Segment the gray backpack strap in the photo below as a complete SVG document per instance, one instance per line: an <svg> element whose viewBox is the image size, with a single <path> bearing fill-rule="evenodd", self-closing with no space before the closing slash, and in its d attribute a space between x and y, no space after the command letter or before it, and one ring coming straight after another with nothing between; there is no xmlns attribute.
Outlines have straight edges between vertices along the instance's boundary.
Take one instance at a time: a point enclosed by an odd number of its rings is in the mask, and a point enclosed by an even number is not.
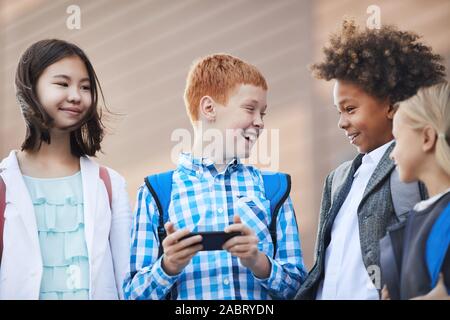
<svg viewBox="0 0 450 320"><path fill-rule="evenodd" d="M423 186L418 182L404 183L400 181L399 175L397 167L391 172L390 178L390 183L391 195L394 208L397 218L401 221L405 220L409 211L413 209L414 205L423 200L426 199L427 196Z"/></svg>

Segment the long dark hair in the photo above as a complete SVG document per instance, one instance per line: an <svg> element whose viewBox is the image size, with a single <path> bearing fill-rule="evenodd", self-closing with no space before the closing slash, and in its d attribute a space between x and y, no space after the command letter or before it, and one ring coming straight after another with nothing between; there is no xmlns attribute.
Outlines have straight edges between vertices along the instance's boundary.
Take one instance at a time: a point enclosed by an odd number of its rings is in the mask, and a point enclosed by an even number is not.
<svg viewBox="0 0 450 320"><path fill-rule="evenodd" d="M104 134L104 126L101 120L102 113L101 108L97 109L98 97L99 91L104 102L103 92L93 67L85 53L76 45L62 40L52 39L39 41L30 46L22 55L18 64L15 77L16 97L26 123L26 136L21 148L23 150L39 150L43 141L49 144L51 143L49 130L52 126L53 120L44 109L38 98L36 89L38 80L42 73L47 67L64 58L72 56L77 56L85 63L89 78L92 103L86 116L77 127L77 128L70 132L70 137L71 151L73 155L78 157L87 156L95 156L96 152L101 150L101 144Z"/></svg>

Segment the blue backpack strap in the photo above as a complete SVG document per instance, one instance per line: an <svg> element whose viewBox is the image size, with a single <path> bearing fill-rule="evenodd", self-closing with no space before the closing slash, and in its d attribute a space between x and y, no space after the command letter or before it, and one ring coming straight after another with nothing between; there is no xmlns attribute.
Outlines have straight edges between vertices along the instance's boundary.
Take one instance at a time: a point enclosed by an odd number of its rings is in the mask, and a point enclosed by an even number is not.
<svg viewBox="0 0 450 320"><path fill-rule="evenodd" d="M434 224L430 232L426 245L426 254L425 252L426 263L431 280L431 286L433 289L436 285L439 278L439 274L441 270L447 251L448 252L450 244L450 203L447 206L437 219Z"/></svg>
<svg viewBox="0 0 450 320"><path fill-rule="evenodd" d="M170 200L172 188L172 182L173 170L167 172L151 175L145 178L145 183L148 189L152 195L156 203L159 213L158 233L159 243L159 248L158 257L162 256L163 252L162 243L166 236L166 232L164 226L165 222L168 221L168 209L170 204Z"/></svg>
<svg viewBox="0 0 450 320"><path fill-rule="evenodd" d="M162 256L163 252L163 248L162 243L167 235L164 226L165 222L168 221L168 211L171 199L172 184L173 170L149 176L144 180L147 187L156 203L158 210L159 214L158 233L159 245L158 254L158 258ZM166 296L166 300L176 299L177 293L176 285L174 285Z"/></svg>
<svg viewBox="0 0 450 320"><path fill-rule="evenodd" d="M290 175L282 173L266 172L261 172L264 184L265 193L266 199L270 200L271 222L269 226L269 230L272 240L274 248L274 258L277 250L277 237L276 226L278 213L281 207L288 197L291 189L291 180Z"/></svg>

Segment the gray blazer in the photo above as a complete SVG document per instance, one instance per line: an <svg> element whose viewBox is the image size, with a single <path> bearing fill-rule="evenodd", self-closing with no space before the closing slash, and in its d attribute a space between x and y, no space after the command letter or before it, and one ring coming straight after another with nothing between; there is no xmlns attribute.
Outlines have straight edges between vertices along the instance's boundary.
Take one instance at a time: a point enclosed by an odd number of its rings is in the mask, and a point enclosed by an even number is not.
<svg viewBox="0 0 450 320"><path fill-rule="evenodd" d="M363 261L370 278L374 280L376 287L380 289L376 282L381 281L380 268L379 240L385 235L387 227L398 222L404 217L404 213L410 210L415 203L426 197L426 192L422 186L418 187L416 182L413 189L410 184L400 183L394 162L388 157L394 147L394 142L386 151L368 182L361 201L358 207L358 213L359 229ZM354 174L361 163L363 155L359 154L353 161L345 162L327 176L324 187L321 205L315 252L315 263L294 299L315 299L319 283L324 276L325 253L331 239L332 226L339 210L346 198L352 184ZM402 205L402 212L396 213L391 195L391 188L395 184L396 196L396 206ZM417 198L417 189L420 190L420 198Z"/></svg>

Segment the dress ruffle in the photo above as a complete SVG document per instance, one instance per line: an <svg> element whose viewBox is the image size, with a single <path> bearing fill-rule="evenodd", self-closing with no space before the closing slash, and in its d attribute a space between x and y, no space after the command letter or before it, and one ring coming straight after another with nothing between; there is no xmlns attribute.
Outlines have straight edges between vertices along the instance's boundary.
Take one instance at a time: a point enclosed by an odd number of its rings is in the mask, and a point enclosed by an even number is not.
<svg viewBox="0 0 450 320"><path fill-rule="evenodd" d="M35 212L43 265L43 273L40 292L40 299L89 299L89 261L85 237L84 218L84 207L82 193L82 185L81 174L77 174L70 177L57 179L38 179L26 177L25 181L30 192Z"/></svg>
<svg viewBox="0 0 450 320"><path fill-rule="evenodd" d="M74 197L68 197L63 201L59 203L51 202L47 201L43 196L34 200L33 202L38 225L37 226L39 232L46 232L50 231L58 233L72 232L77 230L84 220L84 208L83 203Z"/></svg>

